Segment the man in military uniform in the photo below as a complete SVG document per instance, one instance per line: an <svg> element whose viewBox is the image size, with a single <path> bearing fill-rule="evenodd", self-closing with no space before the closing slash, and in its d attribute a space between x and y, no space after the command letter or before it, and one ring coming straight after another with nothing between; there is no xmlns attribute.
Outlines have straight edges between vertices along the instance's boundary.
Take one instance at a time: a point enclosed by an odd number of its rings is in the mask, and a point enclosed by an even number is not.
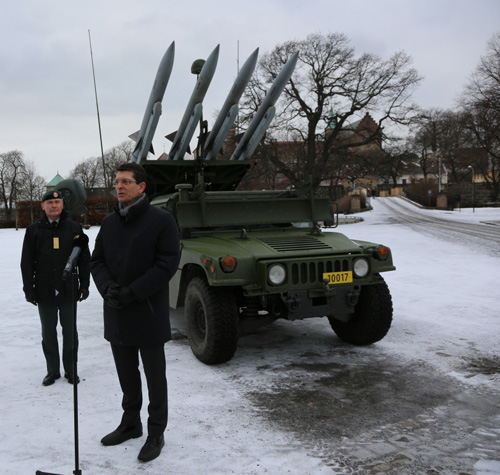
<svg viewBox="0 0 500 475"><path fill-rule="evenodd" d="M73 248L75 236L84 234L81 225L70 219L65 209L61 193L52 189L43 195L41 206L43 213L42 218L28 227L25 234L22 251L21 266L24 293L27 301L38 307L42 332L42 345L47 367L47 374L41 383L45 386L52 385L61 375L57 331L58 319L62 327L63 343L62 358L65 376L69 383L79 382L78 376L73 374L73 359L74 305L73 294L80 302L88 297L90 274L89 265L90 253L88 247L82 250L77 263L78 270L77 291L73 292L72 279L63 280L63 271Z"/></svg>

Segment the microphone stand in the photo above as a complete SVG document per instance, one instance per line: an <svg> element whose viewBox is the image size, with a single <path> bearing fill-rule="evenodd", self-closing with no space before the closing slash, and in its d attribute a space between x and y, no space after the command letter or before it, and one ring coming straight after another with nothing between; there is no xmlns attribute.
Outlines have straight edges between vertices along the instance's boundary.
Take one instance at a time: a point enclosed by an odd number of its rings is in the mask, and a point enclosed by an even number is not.
<svg viewBox="0 0 500 475"><path fill-rule="evenodd" d="M77 287L78 285L76 267L76 259L71 271L71 281L73 305L73 389L74 423L74 436L75 458L75 469L73 472L74 475L82 475L82 472L79 467L79 448L78 425L78 374L77 370L78 348L77 317ZM59 475L53 473L36 470L36 475ZM66 278L66 272L63 276L64 281Z"/></svg>

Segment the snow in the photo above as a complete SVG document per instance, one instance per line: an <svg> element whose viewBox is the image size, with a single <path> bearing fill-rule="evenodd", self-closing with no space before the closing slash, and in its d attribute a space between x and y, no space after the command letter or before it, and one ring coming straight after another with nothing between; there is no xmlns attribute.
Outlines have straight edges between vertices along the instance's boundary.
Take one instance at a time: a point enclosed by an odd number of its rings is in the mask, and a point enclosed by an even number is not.
<svg viewBox="0 0 500 475"><path fill-rule="evenodd" d="M375 212L363 213L364 222L340 230L353 239L364 239L387 245L391 248L397 271L383 274L393 297L395 326L403 323L410 336L406 346L408 359L415 356L415 345L438 347L443 344L457 355L467 354L472 347L480 348L483 353L498 355L498 336L500 332L500 320L498 316L498 281L495 277L500 264L500 248L493 258L492 253L480 246L469 246L466 240L452 242L435 230L435 239L429 239L431 230L417 226L409 227L398 224L388 227L384 224L390 215L387 211L380 207L377 199L371 201L375 207ZM398 200L399 204L428 217L433 216L458 222L479 224L484 221L500 220L500 208L475 209L464 209L452 212L417 209L411 204ZM397 335L398 354L404 352L405 346L399 348L405 335ZM425 355L427 363L432 356L430 352ZM441 360L436 358L436 365Z"/></svg>
<svg viewBox="0 0 500 475"><path fill-rule="evenodd" d="M109 345L103 338L101 298L92 284L90 298L78 305L79 351L79 371L82 381L78 387L79 409L79 464L83 473L102 474L195 474L334 474L335 469L326 465L290 434L267 422L245 396L241 388L263 380L256 370L264 362L279 360L281 354L263 344L261 350L247 349L244 340L232 362L216 367L208 367L195 360L184 338L178 337L166 345L170 413L165 447L160 458L143 465L136 458L145 438L136 439L115 447L102 447L100 439L117 426L121 415L121 395ZM456 362L465 357L486 356L499 358L498 282L496 278L500 263L500 255L459 241L454 242L395 222L381 199L372 200L374 210L363 214L364 222L342 226L338 230L351 238L374 241L391 247L397 271L384 274L392 294L394 305L394 323L387 337L378 344L385 352L410 361L421 359L469 385L498 388L498 375L468 375L456 370ZM74 467L73 388L63 378L47 388L40 385L46 370L40 343L40 326L36 309L24 301L19 264L24 230L0 230L0 278L3 314L0 330L1 385L0 464L2 474L26 474L41 470L60 474L73 472ZM449 212L422 210L417 212L470 223L500 219L500 209L477 209ZM300 335L304 328L320 332L328 324L323 318L300 322L278 322L275 332L283 328ZM476 474L500 473L499 453L476 460ZM94 227L88 231L91 249L98 230ZM173 327L182 326L181 318L174 312ZM446 352L451 358L440 358L439 352ZM147 416L143 407L143 423Z"/></svg>

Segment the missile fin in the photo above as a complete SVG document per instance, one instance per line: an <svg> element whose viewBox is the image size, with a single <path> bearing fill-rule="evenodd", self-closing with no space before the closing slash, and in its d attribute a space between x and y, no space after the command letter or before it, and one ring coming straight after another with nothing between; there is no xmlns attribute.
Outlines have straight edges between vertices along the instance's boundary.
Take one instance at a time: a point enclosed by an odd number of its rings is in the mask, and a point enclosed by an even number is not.
<svg viewBox="0 0 500 475"><path fill-rule="evenodd" d="M174 152L169 154L169 158L172 160L178 160L183 158L189 146L190 141L198 124L198 122L202 114L202 103L197 103L194 108L191 116L184 130L184 134L183 135L178 142L178 146Z"/></svg>
<svg viewBox="0 0 500 475"><path fill-rule="evenodd" d="M160 118L162 109L161 102L156 102L153 107L153 113L148 122L144 136L142 145L143 155L139 157L139 161L146 160L148 152L154 153L152 141L158 122Z"/></svg>
<svg viewBox="0 0 500 475"><path fill-rule="evenodd" d="M264 136L271 122L275 115L276 110L274 106L271 106L266 113L262 119L262 121L258 124L254 134L251 136L246 145L242 150L240 155L235 159L240 160L244 160L250 158L254 152L256 148ZM236 150L235 153L236 156Z"/></svg>
<svg viewBox="0 0 500 475"><path fill-rule="evenodd" d="M203 158L206 160L216 159L217 155L221 149L224 142L237 116L239 109L237 105L233 104L225 118L224 122L221 127L216 137L213 139L211 147L208 150Z"/></svg>

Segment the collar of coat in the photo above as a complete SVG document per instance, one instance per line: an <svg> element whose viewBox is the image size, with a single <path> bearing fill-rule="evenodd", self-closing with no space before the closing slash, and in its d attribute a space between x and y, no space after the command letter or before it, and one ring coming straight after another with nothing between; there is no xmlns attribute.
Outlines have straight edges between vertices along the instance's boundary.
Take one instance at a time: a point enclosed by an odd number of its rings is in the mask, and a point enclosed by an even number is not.
<svg viewBox="0 0 500 475"><path fill-rule="evenodd" d="M45 227L52 227L52 223L47 216L44 210L43 212L43 216L40 220L39 223ZM58 220L54 221L58 223L56 227L58 227L67 219L68 215L67 211L64 208Z"/></svg>
<svg viewBox="0 0 500 475"><path fill-rule="evenodd" d="M128 222L134 219L138 216L144 213L144 212L149 206L149 201L145 193L142 193L131 205L123 207L121 203L117 203L114 208L116 213L126 222Z"/></svg>

